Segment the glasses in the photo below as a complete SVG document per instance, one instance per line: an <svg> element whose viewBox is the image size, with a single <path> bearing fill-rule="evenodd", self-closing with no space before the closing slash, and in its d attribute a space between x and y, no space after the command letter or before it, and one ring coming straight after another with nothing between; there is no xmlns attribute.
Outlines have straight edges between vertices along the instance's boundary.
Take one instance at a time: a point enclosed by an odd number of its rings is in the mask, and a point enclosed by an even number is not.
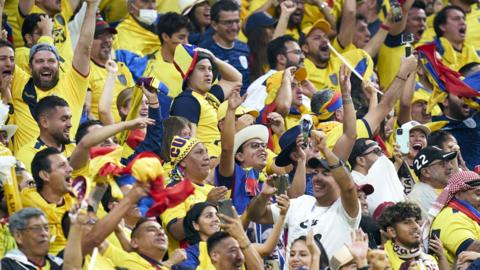
<svg viewBox="0 0 480 270"><path fill-rule="evenodd" d="M43 225L36 225L28 227L22 230L28 230L33 232L36 233L49 232L49 225L47 224Z"/></svg>
<svg viewBox="0 0 480 270"><path fill-rule="evenodd" d="M294 49L296 50L292 50L286 51L286 54L291 53L298 55L302 55L303 53L304 52L300 49Z"/></svg>
<svg viewBox="0 0 480 270"><path fill-rule="evenodd" d="M253 142L248 144L251 148L255 150L260 148L265 149L267 145L265 144L267 143L259 142Z"/></svg>
<svg viewBox="0 0 480 270"><path fill-rule="evenodd" d="M365 156L370 154L373 153L377 155L378 156L379 156L383 153L381 149L382 148L377 147L372 150L368 152L362 154L361 156Z"/></svg>
<svg viewBox="0 0 480 270"><path fill-rule="evenodd" d="M225 26L231 27L232 26L235 24L236 25L240 24L240 20L238 19L234 19L236 20L219 20L219 23Z"/></svg>

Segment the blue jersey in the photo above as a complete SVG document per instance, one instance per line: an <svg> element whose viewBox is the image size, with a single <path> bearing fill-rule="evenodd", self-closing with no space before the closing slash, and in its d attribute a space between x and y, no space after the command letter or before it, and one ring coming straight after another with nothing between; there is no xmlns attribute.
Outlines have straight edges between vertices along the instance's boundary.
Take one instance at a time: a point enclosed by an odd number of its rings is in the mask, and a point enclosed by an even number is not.
<svg viewBox="0 0 480 270"><path fill-rule="evenodd" d="M249 58L250 52L247 44L235 39L233 48L227 49L221 47L214 41L212 36L209 36L198 45L201 47L209 50L218 58L229 63L234 67L242 74L243 78L241 92L241 96L245 93L247 88L249 85Z"/></svg>

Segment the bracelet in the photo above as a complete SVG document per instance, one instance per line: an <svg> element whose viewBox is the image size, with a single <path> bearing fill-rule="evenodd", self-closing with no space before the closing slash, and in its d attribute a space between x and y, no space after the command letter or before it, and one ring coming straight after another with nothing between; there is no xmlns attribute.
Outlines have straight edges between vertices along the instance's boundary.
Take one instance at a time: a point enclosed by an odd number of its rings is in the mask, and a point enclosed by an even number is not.
<svg viewBox="0 0 480 270"><path fill-rule="evenodd" d="M396 75L395 78L397 78L401 80L406 81L406 78L401 78L400 76Z"/></svg>
<svg viewBox="0 0 480 270"><path fill-rule="evenodd" d="M338 163L337 164L329 165L328 165L330 170L336 169L341 167L345 167L345 162L344 164L343 160L339 159Z"/></svg>
<svg viewBox="0 0 480 270"><path fill-rule="evenodd" d="M250 247L251 243L250 241L248 244L242 247L239 248L242 250L244 250Z"/></svg>
<svg viewBox="0 0 480 270"><path fill-rule="evenodd" d="M347 99L343 99L342 101L344 105L347 104L351 104L353 102L352 99L353 98L345 98Z"/></svg>
<svg viewBox="0 0 480 270"><path fill-rule="evenodd" d="M390 31L391 28L389 28L391 27L385 24L381 23L380 28L381 28L387 31Z"/></svg>

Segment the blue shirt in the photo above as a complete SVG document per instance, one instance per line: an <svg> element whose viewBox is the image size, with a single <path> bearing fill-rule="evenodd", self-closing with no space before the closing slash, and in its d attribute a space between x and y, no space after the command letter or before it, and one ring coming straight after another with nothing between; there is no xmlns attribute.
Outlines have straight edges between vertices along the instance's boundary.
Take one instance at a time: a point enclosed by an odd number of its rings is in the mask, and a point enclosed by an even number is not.
<svg viewBox="0 0 480 270"><path fill-rule="evenodd" d="M260 172L255 169L245 169L235 162L234 173L231 177L225 177L220 174L218 165L215 169L214 182L215 186L224 186L231 190L231 195L232 203L240 216L245 210L249 204L252 198L259 194L261 190L262 184L259 180ZM249 192L247 186L254 188L253 192ZM248 185L247 183L251 183L253 185Z"/></svg>
<svg viewBox="0 0 480 270"><path fill-rule="evenodd" d="M467 167L471 170L473 170L475 166L480 164L480 140L477 138L480 138L480 113L474 112L470 117L462 121L449 119L445 115L433 117L432 121L448 121L449 123L444 127L442 129L452 134L456 139L460 148L462 156L465 162Z"/></svg>
<svg viewBox="0 0 480 270"><path fill-rule="evenodd" d="M245 93L247 88L249 85L249 65L248 67L250 51L247 44L237 40L234 41L234 46L230 49L226 49L221 47L213 40L213 36L208 36L206 39L199 43L199 47L201 47L209 50L218 58L229 63L234 67L242 74L243 78L241 92L241 96Z"/></svg>

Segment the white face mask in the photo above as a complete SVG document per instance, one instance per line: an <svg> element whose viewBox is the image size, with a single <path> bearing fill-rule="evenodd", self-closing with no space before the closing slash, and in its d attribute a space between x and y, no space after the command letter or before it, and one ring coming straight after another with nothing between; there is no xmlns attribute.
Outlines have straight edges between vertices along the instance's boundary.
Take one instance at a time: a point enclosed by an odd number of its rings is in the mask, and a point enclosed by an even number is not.
<svg viewBox="0 0 480 270"><path fill-rule="evenodd" d="M139 11L139 15L137 18L139 21L148 25L152 25L156 20L158 15L157 11L153 9L140 9Z"/></svg>

